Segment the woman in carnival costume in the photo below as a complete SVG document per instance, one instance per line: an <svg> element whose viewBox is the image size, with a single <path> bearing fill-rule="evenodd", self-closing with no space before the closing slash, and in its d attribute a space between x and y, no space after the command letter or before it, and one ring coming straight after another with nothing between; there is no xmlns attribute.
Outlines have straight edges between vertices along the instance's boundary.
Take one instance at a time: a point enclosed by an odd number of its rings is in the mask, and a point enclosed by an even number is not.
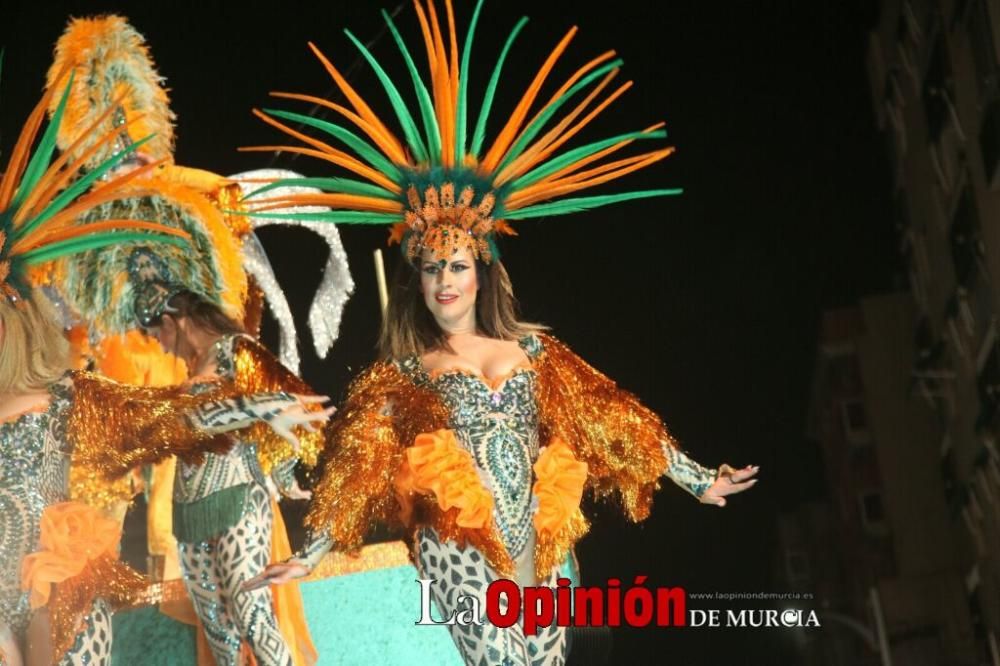
<svg viewBox="0 0 1000 666"><path fill-rule="evenodd" d="M88 466L106 476L120 476L132 468L175 453L192 460L206 452L232 446L225 433L264 421L294 446L298 441L290 428L326 420L331 410L307 414L302 408L319 400L274 392L246 396L228 389L193 397L176 390L129 387L87 373L69 371L69 347L53 309L37 285L48 263L69 255L126 242L143 242L155 246L189 246L191 236L168 226L130 218L112 219L84 228L74 224L76 217L102 203L129 196L126 186L149 167L111 176L143 141L116 152L88 172L63 157L52 158L72 79L65 70L34 109L12 150L0 183L0 552L5 565L0 572L0 663L109 663L111 651L110 605L134 601L147 588L144 579L117 560L120 526L89 505L71 499L69 476L71 462ZM86 143L93 152L115 144L126 125L100 133L95 122L73 141L74 149ZM52 119L32 152L52 95L59 94Z"/></svg>
<svg viewBox="0 0 1000 666"><path fill-rule="evenodd" d="M292 497L297 490L293 470L300 454L311 465L322 443L322 432L311 433L303 437L299 452L264 428L255 428L237 436L241 444L221 453L208 453L196 463L179 462L174 484L173 532L178 542L184 582L198 615L217 665L229 666L241 663L241 647L246 644L260 666L289 666L293 663L292 650L277 625L271 589L243 590L243 583L259 575L271 557L275 513L269 488L272 483ZM272 391L311 392L308 387L212 302L179 284L149 282L136 295L135 310L139 325L169 352L186 361L190 376L184 386L188 392L196 396L221 384L242 392ZM265 476L261 467L260 459L272 461L270 474ZM304 615L297 620L305 633Z"/></svg>
<svg viewBox="0 0 1000 666"><path fill-rule="evenodd" d="M323 55L312 47L350 103L351 108L306 95L275 93L281 97L306 101L337 112L361 131L285 110L257 114L306 145L260 147L310 155L341 166L360 178L312 178L304 182L325 189L324 195L268 197L266 187L256 194L258 217L272 207L311 203L336 209L312 218L341 223L393 224L392 239L401 243L405 260L391 293L380 341L381 359L356 379L331 426L307 522L313 534L298 558L271 567L254 585L303 577L329 548L355 550L377 522L404 525L421 578L434 579L433 599L445 617L451 616L470 595L483 607L487 585L497 578L514 578L522 585L555 585L559 566L589 528L579 506L584 493L616 496L629 520L644 519L663 475L704 503L725 506L726 496L752 487L757 467L706 469L684 454L657 415L538 326L518 320L510 281L499 259L495 237L513 232L510 222L570 213L630 199L678 194L676 189L566 198L570 194L617 178L668 156L670 147L615 160L604 159L629 144L665 137L659 125L569 149L564 145L631 85L609 88L622 62L610 51L591 60L564 82L544 104L535 104L541 88L575 33L574 28L558 43L490 145L485 142L485 130L503 63L526 19L514 28L492 73L476 124L469 115L470 46L483 2L476 3L464 47L460 52L451 3L446 0L447 31L432 4L415 3L431 74L428 88L390 16L384 15L412 79L420 111L411 114L394 83L365 47L347 33L377 74L406 137L401 143ZM466 664L561 664L566 660L565 628L550 626L531 636L518 625L503 629L487 624L448 627ZM348 146L353 155L286 124L317 129Z"/></svg>
<svg viewBox="0 0 1000 666"><path fill-rule="evenodd" d="M249 393L262 388L308 392L308 388L243 331L257 331L261 314L261 289L275 312L282 329L282 360L297 368L294 326L283 295L253 230L254 219L240 214L241 184L210 172L177 165L173 159L174 115L144 39L122 16L72 19L57 43L51 73L68 66L78 75L67 104L74 124L90 123L109 106L116 109L106 123L129 122L132 130L121 135L126 145L148 131L155 136L135 154L158 165L134 182L134 196L98 206L77 222L87 226L125 215L153 219L191 235L191 248L151 247L137 242L86 252L59 263L51 273L69 310L86 328L96 369L122 382L167 386L205 375ZM276 590L273 610L264 611L260 601L272 602L267 594L243 595L234 590L194 585L194 562L222 568L211 576L234 584L238 576L255 576L265 561L256 565L257 545L253 544L254 557L230 558L228 554L194 555L225 541L229 550L251 548L226 537L227 530L243 530L245 518L270 539L271 558L290 556L287 534L276 502L279 497L303 498L292 473L298 456L259 428L251 438L258 446L209 457L199 466L165 464L151 470L147 483L149 548L164 561L163 578L185 577L193 604L161 603L163 613L189 623L200 621L199 662L214 656L218 664L232 663L245 637L262 664L285 663L290 652L295 666L308 666L317 661L297 589ZM335 227L326 224L322 231L332 251L322 299L326 316L311 315L314 331L321 329L325 337L316 336L317 353L323 357L338 334L340 311L352 286ZM142 331L161 320L162 308L169 308L168 327L179 321L204 331L211 351L193 348L183 334L163 348ZM90 471L79 468L74 479L99 506L110 499L129 499L128 484L119 484L122 494ZM305 436L300 453L303 463L314 464L321 437ZM59 148L72 154L69 130L59 134ZM185 309L181 316L167 304L166 291ZM271 490L266 507L257 506L263 489ZM178 564L178 542L186 554L187 564ZM271 636L276 614L281 636ZM249 460L255 450L260 462Z"/></svg>

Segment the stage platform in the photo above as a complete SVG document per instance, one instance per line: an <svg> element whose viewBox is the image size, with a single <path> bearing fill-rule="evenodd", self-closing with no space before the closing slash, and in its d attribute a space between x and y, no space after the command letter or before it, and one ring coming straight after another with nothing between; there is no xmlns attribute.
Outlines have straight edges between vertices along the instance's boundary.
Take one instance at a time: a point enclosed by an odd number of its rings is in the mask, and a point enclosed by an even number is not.
<svg viewBox="0 0 1000 666"><path fill-rule="evenodd" d="M405 546L399 541L365 547L357 559L332 553L301 586L308 624L319 655L319 666L409 666L425 664L435 666L462 666L462 662L445 626L415 626L420 614L420 591L416 581L418 572L408 561ZM113 666L195 666L195 629L163 615L155 606L145 606L116 613L114 620Z"/></svg>

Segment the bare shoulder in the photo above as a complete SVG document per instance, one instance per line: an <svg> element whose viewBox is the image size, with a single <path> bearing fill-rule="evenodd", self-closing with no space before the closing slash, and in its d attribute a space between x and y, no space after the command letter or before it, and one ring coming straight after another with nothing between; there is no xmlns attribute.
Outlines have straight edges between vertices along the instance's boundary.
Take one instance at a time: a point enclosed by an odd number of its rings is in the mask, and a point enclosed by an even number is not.
<svg viewBox="0 0 1000 666"><path fill-rule="evenodd" d="M6 394L0 395L0 422L9 420L31 412L40 412L48 410L51 400L51 393L44 391L32 391L18 394Z"/></svg>

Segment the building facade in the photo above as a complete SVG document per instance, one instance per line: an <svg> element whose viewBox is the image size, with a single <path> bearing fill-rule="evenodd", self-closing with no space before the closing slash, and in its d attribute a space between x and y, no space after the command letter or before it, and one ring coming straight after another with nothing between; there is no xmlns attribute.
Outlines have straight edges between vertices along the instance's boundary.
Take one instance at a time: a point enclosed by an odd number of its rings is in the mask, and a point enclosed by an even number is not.
<svg viewBox="0 0 1000 666"><path fill-rule="evenodd" d="M939 467L938 416L913 390L911 374L916 347L911 333L920 317L908 293L865 297L857 307L827 312L824 316L810 406L809 434L822 448L830 504L805 508L798 516L785 516L782 553L793 554L796 542L806 553L811 575L809 585L821 610L824 631L808 645L809 663L837 666L844 664L886 664L913 666L960 666L978 664L971 612L966 596L961 554L954 546L954 528Z"/></svg>
<svg viewBox="0 0 1000 666"><path fill-rule="evenodd" d="M893 170L895 222L909 274L913 329L902 332L914 353L906 371L909 398L926 405L931 416L911 442L913 453L923 461L926 437L934 444L935 458L925 462L932 467L946 507L947 542L955 560L947 564L959 573L970 626L973 663L1000 666L1000 466L997 441L1000 430L1000 350L997 333L997 315L1000 311L1000 0L882 0L878 20L869 37L868 67L874 111L884 134ZM924 479L926 470L909 465L906 470ZM879 465L883 477L898 471Z"/></svg>

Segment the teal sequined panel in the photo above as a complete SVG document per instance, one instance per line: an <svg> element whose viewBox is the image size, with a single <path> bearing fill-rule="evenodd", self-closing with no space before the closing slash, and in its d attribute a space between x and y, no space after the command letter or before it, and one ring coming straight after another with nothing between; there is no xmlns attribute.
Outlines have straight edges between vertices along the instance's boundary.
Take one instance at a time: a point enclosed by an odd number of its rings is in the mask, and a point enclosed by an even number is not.
<svg viewBox="0 0 1000 666"><path fill-rule="evenodd" d="M156 607L147 607L113 614L113 630L114 638L112 651L111 666L135 666L139 664L146 666L194 666L197 662L196 631L194 626L184 624L163 614Z"/></svg>

